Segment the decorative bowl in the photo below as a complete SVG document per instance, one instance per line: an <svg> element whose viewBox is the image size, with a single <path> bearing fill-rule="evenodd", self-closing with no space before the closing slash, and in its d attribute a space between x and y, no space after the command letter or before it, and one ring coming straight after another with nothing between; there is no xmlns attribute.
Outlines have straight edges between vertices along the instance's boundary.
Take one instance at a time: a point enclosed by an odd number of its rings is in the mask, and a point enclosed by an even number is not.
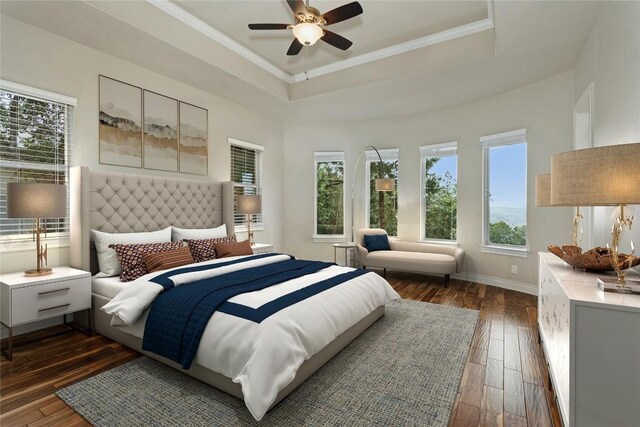
<svg viewBox="0 0 640 427"><path fill-rule="evenodd" d="M582 248L572 245L563 245L561 248L551 244L548 248L549 251L557 256L573 267L582 269L586 271L613 271L610 254L608 248L598 247L582 252ZM640 264L640 257L631 257L626 254L618 254L622 270L632 268Z"/></svg>

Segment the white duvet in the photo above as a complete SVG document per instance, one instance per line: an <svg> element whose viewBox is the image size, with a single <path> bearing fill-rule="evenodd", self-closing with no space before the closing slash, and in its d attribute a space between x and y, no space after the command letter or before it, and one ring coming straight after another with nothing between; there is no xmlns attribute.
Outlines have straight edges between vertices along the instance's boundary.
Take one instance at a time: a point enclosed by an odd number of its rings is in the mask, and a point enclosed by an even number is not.
<svg viewBox="0 0 640 427"><path fill-rule="evenodd" d="M277 312L259 323L224 313L215 311L204 332L194 362L202 366L226 376L241 384L245 404L256 420L260 420L274 401L279 391L292 381L301 364L321 350L338 336L377 308L400 297L383 278L376 274L369 273L340 284ZM112 325L121 327L123 331L142 338L148 308L164 288L148 280L154 277L180 268L148 274L130 283L114 298L101 309L112 315ZM230 302L256 308L289 293L353 269L345 267L331 266L316 273L292 280L258 291L246 293L230 298ZM285 254L258 259L248 258L245 262L202 272L175 275L170 278L176 286L207 277L212 277L241 269L281 262L290 258ZM206 262L211 264L233 260L233 257Z"/></svg>

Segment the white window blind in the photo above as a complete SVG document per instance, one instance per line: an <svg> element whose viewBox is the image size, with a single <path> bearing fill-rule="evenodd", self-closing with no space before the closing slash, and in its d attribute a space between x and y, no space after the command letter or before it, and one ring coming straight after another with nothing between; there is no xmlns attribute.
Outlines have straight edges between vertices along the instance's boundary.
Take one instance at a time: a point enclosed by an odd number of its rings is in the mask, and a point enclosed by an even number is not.
<svg viewBox="0 0 640 427"><path fill-rule="evenodd" d="M10 182L27 182L68 184L68 173L74 149L73 138L73 107L75 99L52 93L50 99L39 97L49 95L47 92L3 81L0 87L0 241L7 242L12 241L31 240L32 236L33 221L29 219L21 219L7 218L6 184ZM43 220L50 237L68 237L69 225L68 215L64 218Z"/></svg>
<svg viewBox="0 0 640 427"><path fill-rule="evenodd" d="M258 195L262 194L262 153L264 148L261 146L229 138L231 154L231 179L234 183L234 195ZM244 227L246 220L246 215L236 214L236 208L234 205L234 227ZM251 215L254 226L259 227L263 225L262 214Z"/></svg>

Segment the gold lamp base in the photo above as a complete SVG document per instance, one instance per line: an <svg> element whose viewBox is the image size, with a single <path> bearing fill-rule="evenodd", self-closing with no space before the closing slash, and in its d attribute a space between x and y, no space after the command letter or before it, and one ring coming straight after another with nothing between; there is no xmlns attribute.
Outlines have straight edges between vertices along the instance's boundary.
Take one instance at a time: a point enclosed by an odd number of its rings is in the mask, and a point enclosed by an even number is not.
<svg viewBox="0 0 640 427"><path fill-rule="evenodd" d="M30 270L25 271L25 276L30 277L43 276L47 275L52 274L52 268L45 267L45 268Z"/></svg>

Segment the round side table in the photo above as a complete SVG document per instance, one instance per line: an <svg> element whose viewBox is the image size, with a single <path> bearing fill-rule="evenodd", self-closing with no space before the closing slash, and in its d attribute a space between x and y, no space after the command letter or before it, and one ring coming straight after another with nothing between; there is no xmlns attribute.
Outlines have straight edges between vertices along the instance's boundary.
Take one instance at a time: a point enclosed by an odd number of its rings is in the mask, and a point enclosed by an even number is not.
<svg viewBox="0 0 640 427"><path fill-rule="evenodd" d="M343 243L337 243L333 244L334 250L334 261L337 265L337 251L339 248L345 250L345 266L349 266L349 260L348 262L349 256L348 257L350 248L355 250L357 247L357 243L355 242L345 242Z"/></svg>

